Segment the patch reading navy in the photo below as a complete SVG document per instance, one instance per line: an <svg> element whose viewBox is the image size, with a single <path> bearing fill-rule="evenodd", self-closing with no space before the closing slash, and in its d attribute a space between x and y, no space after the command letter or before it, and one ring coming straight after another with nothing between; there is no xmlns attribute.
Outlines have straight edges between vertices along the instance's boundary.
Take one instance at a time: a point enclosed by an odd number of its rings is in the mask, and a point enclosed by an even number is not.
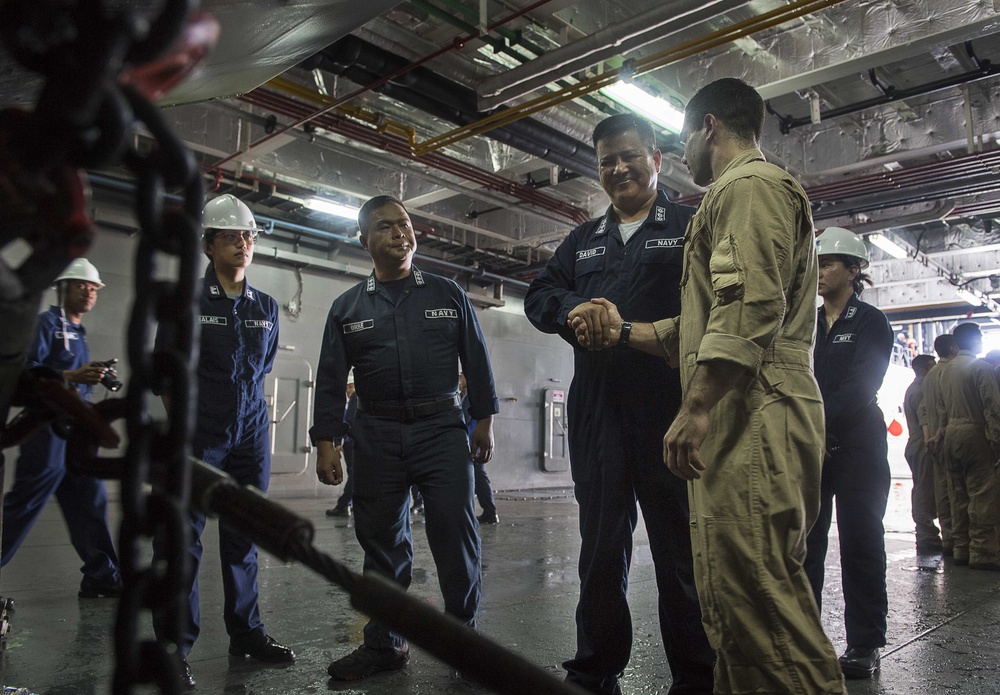
<svg viewBox="0 0 1000 695"><path fill-rule="evenodd" d="M359 321L345 324L344 323L342 328L345 335L365 330L372 329L374 326L374 321L371 319Z"/></svg>
<svg viewBox="0 0 1000 695"><path fill-rule="evenodd" d="M458 311L455 309L443 308L441 309L431 309L425 310L425 319L458 319Z"/></svg>
<svg viewBox="0 0 1000 695"><path fill-rule="evenodd" d="M836 343L851 343L855 342L855 334L849 333L835 336L833 341L836 345Z"/></svg>
<svg viewBox="0 0 1000 695"><path fill-rule="evenodd" d="M845 315L846 320L854 317L857 311L857 307L853 306L852 306L850 307L849 307Z"/></svg>
<svg viewBox="0 0 1000 695"><path fill-rule="evenodd" d="M200 324L223 325L228 325L227 317L223 316L210 316L200 315L198 318Z"/></svg>
<svg viewBox="0 0 1000 695"><path fill-rule="evenodd" d="M677 238L655 239L650 239L646 241L645 248L677 247L683 244L684 237L675 237Z"/></svg>
<svg viewBox="0 0 1000 695"><path fill-rule="evenodd" d="M245 320L244 324L246 328L263 328L269 331L273 329L273 323L269 321L263 320Z"/></svg>
<svg viewBox="0 0 1000 695"><path fill-rule="evenodd" d="M578 251L576 255L576 260L579 261L604 255L607 248L602 246L594 248Z"/></svg>

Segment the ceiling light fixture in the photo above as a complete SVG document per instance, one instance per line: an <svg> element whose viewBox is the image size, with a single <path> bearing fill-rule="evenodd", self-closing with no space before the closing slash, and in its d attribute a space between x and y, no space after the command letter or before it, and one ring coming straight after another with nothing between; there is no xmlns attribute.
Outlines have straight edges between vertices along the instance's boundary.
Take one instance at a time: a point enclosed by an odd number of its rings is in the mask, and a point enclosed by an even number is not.
<svg viewBox="0 0 1000 695"><path fill-rule="evenodd" d="M904 259L908 258L908 254L906 250L886 235L876 233L868 235L868 240L874 245L896 259Z"/></svg>
<svg viewBox="0 0 1000 695"><path fill-rule="evenodd" d="M635 112L671 132L679 134L683 128L684 120L684 112L674 106L665 99L653 95L631 82L618 81L610 86L600 89L601 93L621 105Z"/></svg>
<svg viewBox="0 0 1000 695"><path fill-rule="evenodd" d="M955 289L958 296L972 306L979 307L983 305L983 301L981 297L968 289L959 287Z"/></svg>
<svg viewBox="0 0 1000 695"><path fill-rule="evenodd" d="M330 215L344 218L356 221L358 217L359 208L351 206L341 203L317 197L309 198L304 201L304 206L312 210Z"/></svg>

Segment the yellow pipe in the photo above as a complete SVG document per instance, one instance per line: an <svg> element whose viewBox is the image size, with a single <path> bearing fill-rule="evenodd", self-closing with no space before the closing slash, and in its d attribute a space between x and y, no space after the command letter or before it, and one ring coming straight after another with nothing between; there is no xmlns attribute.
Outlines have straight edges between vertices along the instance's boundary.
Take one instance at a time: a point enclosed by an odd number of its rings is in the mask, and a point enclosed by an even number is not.
<svg viewBox="0 0 1000 695"><path fill-rule="evenodd" d="M416 144L416 132L413 128L387 118L382 115L369 110L347 104L343 104L333 110L337 113L375 127L380 132L387 132L404 138L409 141L412 151ZM323 107L333 103L334 99L317 91L281 77L275 77L267 82L266 86Z"/></svg>
<svg viewBox="0 0 1000 695"><path fill-rule="evenodd" d="M779 25L802 16L822 10L838 4L845 0L800 0L791 4L686 42L635 62L630 74L636 76L658 69L701 52ZM418 144L411 140L414 155L424 155L460 141L516 121L520 119L596 91L617 81L625 68L617 68L558 91L550 93L486 117Z"/></svg>

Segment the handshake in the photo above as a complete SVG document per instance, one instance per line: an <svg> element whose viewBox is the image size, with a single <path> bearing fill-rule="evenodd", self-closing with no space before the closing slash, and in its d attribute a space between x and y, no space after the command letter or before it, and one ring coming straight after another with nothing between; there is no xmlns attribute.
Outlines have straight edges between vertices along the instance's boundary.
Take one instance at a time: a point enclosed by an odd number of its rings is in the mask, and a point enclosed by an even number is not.
<svg viewBox="0 0 1000 695"><path fill-rule="evenodd" d="M589 351L597 351L616 346L621 338L622 319L615 304L603 298L596 298L577 306L567 314L567 324L574 332L578 344Z"/></svg>

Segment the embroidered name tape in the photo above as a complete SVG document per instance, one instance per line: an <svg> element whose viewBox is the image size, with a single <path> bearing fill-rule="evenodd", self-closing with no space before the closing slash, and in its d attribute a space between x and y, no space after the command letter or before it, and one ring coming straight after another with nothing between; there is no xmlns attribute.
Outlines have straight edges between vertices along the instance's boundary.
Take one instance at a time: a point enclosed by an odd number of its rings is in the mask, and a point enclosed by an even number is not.
<svg viewBox="0 0 1000 695"><path fill-rule="evenodd" d="M454 309L441 308L443 309L431 309L425 310L425 319L458 319L458 311Z"/></svg>
<svg viewBox="0 0 1000 695"><path fill-rule="evenodd" d="M343 325L343 333L348 334L370 329L374 328L374 321L371 319L348 323Z"/></svg>
<svg viewBox="0 0 1000 695"><path fill-rule="evenodd" d="M200 315L198 318L199 323L203 324L222 325L228 325L227 317L223 316L210 316Z"/></svg>
<svg viewBox="0 0 1000 695"><path fill-rule="evenodd" d="M834 336L833 343L851 343L855 342L855 334L851 333Z"/></svg>
<svg viewBox="0 0 1000 695"><path fill-rule="evenodd" d="M71 341L80 339L80 337L77 333L69 332L65 333L64 337L64 331L58 330L54 332L54 337L61 340L65 337L69 339Z"/></svg>
<svg viewBox="0 0 1000 695"><path fill-rule="evenodd" d="M263 320L244 320L245 327L250 328L263 328L270 331L273 327L273 323L269 321Z"/></svg>
<svg viewBox="0 0 1000 695"><path fill-rule="evenodd" d="M576 255L576 260L578 261L604 255L607 247L597 247L595 248L578 251Z"/></svg>
<svg viewBox="0 0 1000 695"><path fill-rule="evenodd" d="M646 240L645 248L656 248L677 247L683 245L683 237L676 237L678 238L655 239Z"/></svg>

